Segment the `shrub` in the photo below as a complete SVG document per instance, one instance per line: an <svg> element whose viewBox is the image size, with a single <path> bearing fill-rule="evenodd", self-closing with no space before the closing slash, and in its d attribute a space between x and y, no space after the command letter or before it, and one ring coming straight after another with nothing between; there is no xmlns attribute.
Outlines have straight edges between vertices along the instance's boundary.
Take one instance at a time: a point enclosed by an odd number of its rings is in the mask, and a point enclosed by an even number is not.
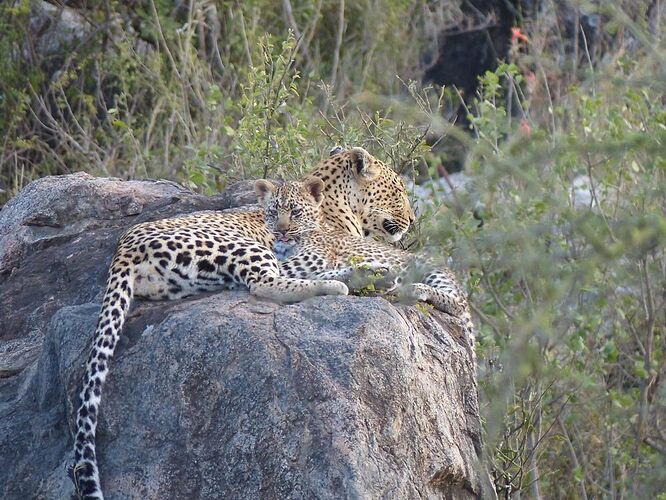
<svg viewBox="0 0 666 500"><path fill-rule="evenodd" d="M321 159L333 145L362 146L414 180L430 177L427 189L413 185L420 198L418 222L404 245L415 251L431 250L446 257L466 283L476 320L481 398L489 467L501 496L664 498L666 457L664 369L666 277L666 113L664 109L665 56L656 25L631 20L616 4L602 3L597 12L605 21L603 59L587 53L585 43L566 48L553 10L525 20L519 43L510 48L515 60L482 77L478 97L466 108L456 89L425 89L417 85L419 57L433 34L427 27L462 22L458 3L391 0L349 3L320 0L313 2L178 2L106 2L85 12L98 26L85 45L73 47L59 71L52 72L38 60L30 65L22 55L32 36L26 31L32 2L23 0L0 5L0 130L3 138L0 157L0 203L37 176L80 170L123 177L167 177L209 194L240 178L297 177ZM428 144L455 140L465 151L467 184L461 191L441 188L447 158L431 149ZM450 125L459 106L464 106L469 132ZM634 13L648 11L648 1L620 2Z"/></svg>
<svg viewBox="0 0 666 500"><path fill-rule="evenodd" d="M650 70L663 78L663 59L645 50L630 57L619 57L570 91L542 122L535 120L525 97L517 118L506 110L507 89L521 96L522 76L515 66L504 65L482 78L482 90L469 116L475 137L466 166L478 199L458 197L463 209L447 211L439 237L455 252L453 261L469 272L470 298L478 318L478 352L484 362L480 373L490 457L496 486L503 496L526 489L534 497L577 497L628 496L647 499L665 491L663 422L666 398L658 383L664 376L666 253L666 127L660 82L639 76ZM471 214L482 206L483 227Z"/></svg>

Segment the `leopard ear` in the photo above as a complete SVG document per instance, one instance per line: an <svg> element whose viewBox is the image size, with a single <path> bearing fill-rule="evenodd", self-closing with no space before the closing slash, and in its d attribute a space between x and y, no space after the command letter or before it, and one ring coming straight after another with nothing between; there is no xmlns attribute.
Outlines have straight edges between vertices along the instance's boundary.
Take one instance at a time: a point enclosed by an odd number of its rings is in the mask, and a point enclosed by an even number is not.
<svg viewBox="0 0 666 500"><path fill-rule="evenodd" d="M371 181L375 179L380 175L380 171L376 166L372 160L372 158L366 150L360 147L355 147L349 151L351 162L351 167L355 176L364 181Z"/></svg>
<svg viewBox="0 0 666 500"><path fill-rule="evenodd" d="M269 181L262 179L255 181L255 192L257 196L258 202L261 206L265 207L272 197L276 189L275 185Z"/></svg>
<svg viewBox="0 0 666 500"><path fill-rule="evenodd" d="M329 152L329 157L331 157L343 152L344 152L344 148L341 146L339 145L335 145Z"/></svg>
<svg viewBox="0 0 666 500"><path fill-rule="evenodd" d="M323 201L323 195L324 183L320 178L316 177L307 177L303 182L303 186L306 192L308 192L316 202L317 206Z"/></svg>

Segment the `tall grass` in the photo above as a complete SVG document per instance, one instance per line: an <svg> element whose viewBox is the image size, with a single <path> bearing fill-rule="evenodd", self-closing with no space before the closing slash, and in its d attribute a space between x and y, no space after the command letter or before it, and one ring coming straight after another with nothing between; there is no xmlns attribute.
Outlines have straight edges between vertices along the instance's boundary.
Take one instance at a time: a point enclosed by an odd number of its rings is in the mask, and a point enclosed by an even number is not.
<svg viewBox="0 0 666 500"><path fill-rule="evenodd" d="M198 185L207 184L202 176L215 175L215 189L236 178L260 173L291 174L308 167L346 133L353 142L361 139L347 131L346 120L357 111L339 104L354 92L365 89L388 94L401 93L402 83L396 76L415 77L423 41L418 28L425 13L418 3L393 0L352 3L321 1L296 4L257 0L245 2L220 2L194 1L174 9L171 2L148 0L134 4L107 2L86 11L81 23L89 29L81 42L61 50L69 55L55 71L47 57L35 52L28 61L22 55L39 45L39 38L30 31L30 0L0 5L2 36L0 96L0 131L5 139L0 146L0 183L6 192L0 203L38 175L84 170L101 175L166 177ZM401 45L404 39L413 40L407 47ZM341 112L346 122L340 126Z"/></svg>
<svg viewBox="0 0 666 500"><path fill-rule="evenodd" d="M173 10L170 2L147 0L130 7L119 3L86 12L98 29L55 73L16 56L27 39L28 0L0 6L0 65L1 129L0 202L37 176L79 170L123 177L166 177L210 193L241 177L295 177L308 169L335 144L363 146L411 178L431 178L430 199L420 204L419 221L405 245L445 253L467 286L477 325L480 389L489 468L502 498L666 498L666 402L664 350L666 330L666 116L665 105L666 59L658 16L647 16L658 2L600 3L600 42L593 51L581 29L572 48L550 2L534 18L523 18L522 35L512 46L513 62L483 76L476 99L462 101L457 90L420 87L419 58L436 37L434 27L462 21L458 4L392 0L353 2L318 0L307 2L189 2ZM427 144L455 141L465 149L466 188L445 194L440 185L447 159ZM450 126L460 105L470 126L468 131Z"/></svg>

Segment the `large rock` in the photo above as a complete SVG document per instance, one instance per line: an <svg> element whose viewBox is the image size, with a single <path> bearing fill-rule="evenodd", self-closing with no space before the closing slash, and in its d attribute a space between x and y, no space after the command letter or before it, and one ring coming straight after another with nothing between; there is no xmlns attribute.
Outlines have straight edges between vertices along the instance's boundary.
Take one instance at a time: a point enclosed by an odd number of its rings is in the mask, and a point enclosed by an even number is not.
<svg viewBox="0 0 666 500"><path fill-rule="evenodd" d="M98 454L103 484L108 499L223 498L470 498L491 493L479 459L481 446L476 381L472 361L461 334L445 314L387 302L384 298L320 297L287 307L256 300L243 291L203 295L176 302L138 303L130 314L103 398L98 439ZM73 491L63 469L70 460L75 407L89 340L95 326L107 267L120 231L136 222L204 209L229 207L247 199L247 185L214 199L195 195L174 184L158 182L124 182L78 174L35 181L0 212L0 315L0 498L64 498Z"/></svg>
<svg viewBox="0 0 666 500"><path fill-rule="evenodd" d="M91 40L96 27L81 13L75 9L62 5L55 5L43 0L32 0L30 14L28 20L27 30L29 34L30 46L26 43L22 52L23 58L32 63L39 62L50 76L60 69L66 58Z"/></svg>

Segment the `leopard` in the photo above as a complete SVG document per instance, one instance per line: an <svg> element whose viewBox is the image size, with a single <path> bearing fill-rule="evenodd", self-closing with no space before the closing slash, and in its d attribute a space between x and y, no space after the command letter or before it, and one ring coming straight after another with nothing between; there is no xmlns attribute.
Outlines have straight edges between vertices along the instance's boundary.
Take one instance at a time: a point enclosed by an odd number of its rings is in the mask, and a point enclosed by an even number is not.
<svg viewBox="0 0 666 500"><path fill-rule="evenodd" d="M262 207L234 212L207 211L166 219L141 223L132 227L121 236L110 265L106 288L85 369L77 414L73 464L67 466L67 472L74 485L73 499L103 499L95 441L102 392L124 323L134 299L155 300L175 300L199 293L216 291L245 286L253 296L282 303L298 302L319 295L346 295L349 289L342 281L331 279L314 280L282 276L278 259L272 251L276 236L266 227L264 211ZM358 238L375 237L388 242L397 242L405 233L415 218L404 183L395 171L360 147L348 149L333 148L328 157L320 162L309 175L318 180L321 187L320 210L327 223L341 232Z"/></svg>
<svg viewBox="0 0 666 500"><path fill-rule="evenodd" d="M321 209L323 202L323 184L318 177L307 177L301 181L290 182L277 186L266 180L256 180L255 187L259 204L264 207L267 227L275 234L274 252L280 261L280 272L283 277L303 279L339 280L348 283L357 275L360 269L394 274L395 278L385 291L390 292L397 291L400 297L412 301L428 303L438 310L449 314L461 329L474 361L474 327L468 301L454 273L449 268L437 265L431 259L418 256L380 241L364 238L342 231L328 222Z"/></svg>

